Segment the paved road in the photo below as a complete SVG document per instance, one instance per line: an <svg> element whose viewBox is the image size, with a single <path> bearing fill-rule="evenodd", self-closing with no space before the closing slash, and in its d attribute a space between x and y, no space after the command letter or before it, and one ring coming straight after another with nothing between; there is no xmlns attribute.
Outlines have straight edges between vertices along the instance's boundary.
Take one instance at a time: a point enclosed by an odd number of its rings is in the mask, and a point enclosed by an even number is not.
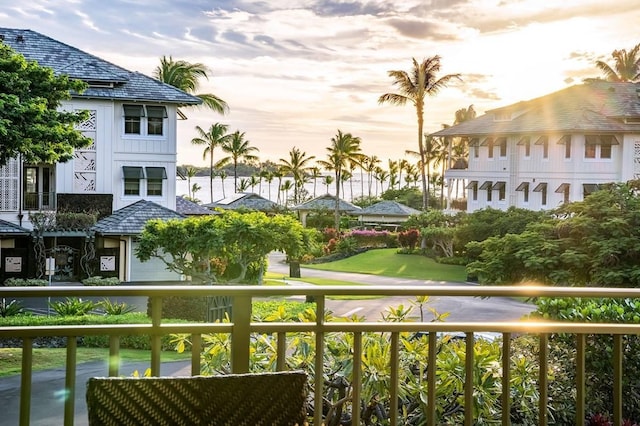
<svg viewBox="0 0 640 426"><path fill-rule="evenodd" d="M449 321L469 321L480 322L487 321L516 320L531 311L532 306L506 298L481 299L470 297L433 297L429 305L441 313L450 312ZM30 424L34 426L48 426L62 424L64 409L64 369L58 369L33 373L32 388L31 415ZM362 300L327 300L327 306L335 315L348 316L354 313L371 321L381 319L380 313L390 306L409 305L409 299L402 297ZM360 274L328 272L302 267L301 276L312 277L330 277L335 279L372 285L421 285L430 286L453 285L474 285L467 283L436 282L425 280L400 279ZM0 425L18 425L19 409L20 375L8 378L0 378ZM84 395L88 378L96 376L106 376L108 370L106 364L101 362L93 362L80 365L77 370L75 402L75 426L83 426L87 424ZM190 375L189 362L163 363L161 370L161 375L171 376ZM270 256L269 271L288 277L289 267L283 261L285 256L276 253ZM119 372L124 375L131 375L135 371L142 373L150 366L148 362L122 365ZM285 281L292 285L305 285L286 277ZM145 309L146 298L140 302L140 309Z"/></svg>
<svg viewBox="0 0 640 426"><path fill-rule="evenodd" d="M471 321L475 322L516 321L532 311L533 306L508 298L498 297L483 299L475 297L447 297L432 297L428 306L433 308L440 313L449 312L448 321ZM383 277L365 274L333 272L322 271L301 266L301 277L326 277L334 279L371 285L400 286L407 285L428 286L461 285L459 286L475 285L470 283L458 283L439 281ZM381 319L381 313L388 307L403 304L406 308L410 303L410 299L406 297L387 297L389 298L362 300L327 300L326 305L335 315L348 316L354 313L360 316L364 316L370 321L375 321ZM288 277L289 267L284 261L284 255L280 253L273 253L269 259L269 271ZM296 281L286 278L285 280L295 286Z"/></svg>

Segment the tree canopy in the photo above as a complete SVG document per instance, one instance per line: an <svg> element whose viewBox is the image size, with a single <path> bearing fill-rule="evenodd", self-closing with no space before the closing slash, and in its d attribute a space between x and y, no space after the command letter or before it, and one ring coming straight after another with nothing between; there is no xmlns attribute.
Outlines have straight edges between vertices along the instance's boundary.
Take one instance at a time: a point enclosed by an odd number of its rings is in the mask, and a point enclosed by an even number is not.
<svg viewBox="0 0 640 426"><path fill-rule="evenodd" d="M305 229L297 219L288 215L278 215L268 216L261 212L252 212L244 213L228 211L222 214L165 221L161 220L152 220L146 223L135 254L142 262L156 257L165 263L168 270L189 276L196 282L209 283L231 282L242 283L260 278L263 273L267 255L272 251L283 251L292 259L298 258L309 251L315 237L315 230Z"/></svg>
<svg viewBox="0 0 640 426"><path fill-rule="evenodd" d="M8 160L20 155L25 162L34 163L48 163L65 162L73 157L73 149L88 146L92 142L75 129L73 125L86 118L86 112L58 110L63 100L71 99L71 91L81 93L86 87L85 83L77 80L70 80L66 75L55 75L52 69L40 66L34 61L27 61L24 57L0 42L0 141L0 166L6 164Z"/></svg>
<svg viewBox="0 0 640 426"><path fill-rule="evenodd" d="M636 287L640 285L640 186L637 180L624 183L609 184L580 201L566 204L554 211L554 215L528 224L523 232L491 237L482 242L472 242L467 245L469 251L479 253L478 260L468 265L469 272L477 274L483 282L491 284L514 284L524 281L558 285L617 287Z"/></svg>

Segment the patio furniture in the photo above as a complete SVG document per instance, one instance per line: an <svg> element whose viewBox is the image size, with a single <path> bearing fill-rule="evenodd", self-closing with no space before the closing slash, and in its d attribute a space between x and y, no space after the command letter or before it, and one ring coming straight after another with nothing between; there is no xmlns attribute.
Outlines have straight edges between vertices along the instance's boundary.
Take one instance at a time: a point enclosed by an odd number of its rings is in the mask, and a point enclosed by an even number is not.
<svg viewBox="0 0 640 426"><path fill-rule="evenodd" d="M95 377L88 380L86 398L90 426L162 425L261 426L302 426L306 422L307 388L307 374L302 371L183 377Z"/></svg>

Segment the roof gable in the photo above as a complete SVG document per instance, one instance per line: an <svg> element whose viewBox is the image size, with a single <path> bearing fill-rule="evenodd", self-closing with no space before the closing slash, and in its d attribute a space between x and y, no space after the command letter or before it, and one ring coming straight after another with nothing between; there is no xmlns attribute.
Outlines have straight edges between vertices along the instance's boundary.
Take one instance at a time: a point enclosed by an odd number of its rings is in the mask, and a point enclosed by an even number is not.
<svg viewBox="0 0 640 426"><path fill-rule="evenodd" d="M39 65L52 68L56 74L62 74L91 83L91 82L110 83L100 87L90 87L81 94L73 94L74 97L87 98L96 98L116 100L135 100L184 105L200 104L202 100L172 86L136 72L132 72L107 61L34 31L23 29L0 28L0 40L30 61L36 61Z"/></svg>
<svg viewBox="0 0 640 426"><path fill-rule="evenodd" d="M294 207L293 210L335 210L336 196L329 194L325 194ZM361 208L360 207L338 198L339 202L338 209L341 211L351 213L360 213Z"/></svg>
<svg viewBox="0 0 640 426"><path fill-rule="evenodd" d="M136 202L116 211L111 215L99 220L91 229L101 234L116 235L136 235L141 233L147 221L154 219L170 220L171 219L183 219L185 216L177 212L147 200L140 200Z"/></svg>
<svg viewBox="0 0 640 426"><path fill-rule="evenodd" d="M363 215L382 216L408 216L421 213L419 211L413 208L397 202L395 201L385 200L362 209L359 214Z"/></svg>
<svg viewBox="0 0 640 426"><path fill-rule="evenodd" d="M637 132L640 128L637 124L627 124L624 119L633 118L640 119L640 83L618 83L602 81L592 81L584 84L577 85L534 99L491 110L479 117L447 128L432 134L432 136L462 136L561 132L603 132L614 133ZM503 120L507 116L511 116L510 120Z"/></svg>
<svg viewBox="0 0 640 426"><path fill-rule="evenodd" d="M29 235L30 231L25 228L21 227L20 226L4 220L0 220L0 235L12 235L16 236L21 235Z"/></svg>
<svg viewBox="0 0 640 426"><path fill-rule="evenodd" d="M261 211L271 211L279 209L279 205L278 204L255 193L236 193L223 199L204 205L205 207L214 208L219 208L231 210L242 209L247 209Z"/></svg>

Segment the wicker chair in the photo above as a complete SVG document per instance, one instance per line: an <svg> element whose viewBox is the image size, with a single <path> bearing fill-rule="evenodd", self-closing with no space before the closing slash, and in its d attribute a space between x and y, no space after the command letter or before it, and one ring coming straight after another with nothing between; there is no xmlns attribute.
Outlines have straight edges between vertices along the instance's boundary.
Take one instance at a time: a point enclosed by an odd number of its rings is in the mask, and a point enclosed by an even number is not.
<svg viewBox="0 0 640 426"><path fill-rule="evenodd" d="M146 378L124 377L95 377L88 380L86 398L90 426L160 425L173 426L177 425L246 426L302 426L306 422L307 388L307 374L301 371L248 374L234 374L222 376L164 377Z"/></svg>

